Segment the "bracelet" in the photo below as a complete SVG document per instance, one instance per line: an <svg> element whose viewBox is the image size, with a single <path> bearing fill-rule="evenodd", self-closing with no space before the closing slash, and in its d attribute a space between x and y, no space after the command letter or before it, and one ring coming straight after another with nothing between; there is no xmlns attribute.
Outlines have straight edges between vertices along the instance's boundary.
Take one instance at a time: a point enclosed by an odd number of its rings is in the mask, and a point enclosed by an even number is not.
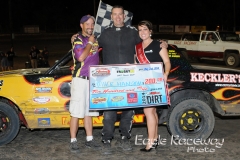
<svg viewBox="0 0 240 160"><path fill-rule="evenodd" d="M93 42L89 41L87 43L93 46Z"/></svg>
<svg viewBox="0 0 240 160"><path fill-rule="evenodd" d="M169 75L169 72L165 72L165 74Z"/></svg>

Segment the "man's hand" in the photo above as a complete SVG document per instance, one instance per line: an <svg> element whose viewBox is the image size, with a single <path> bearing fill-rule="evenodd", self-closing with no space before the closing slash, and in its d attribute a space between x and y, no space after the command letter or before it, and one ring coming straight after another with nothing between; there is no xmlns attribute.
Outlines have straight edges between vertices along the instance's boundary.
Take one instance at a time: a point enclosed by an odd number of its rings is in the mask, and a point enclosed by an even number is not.
<svg viewBox="0 0 240 160"><path fill-rule="evenodd" d="M168 45L166 41L162 40L159 41L163 43L160 44L160 48L168 48Z"/></svg>
<svg viewBox="0 0 240 160"><path fill-rule="evenodd" d="M76 38L77 38L78 34L79 33L75 34L71 37L71 43L73 43Z"/></svg>
<svg viewBox="0 0 240 160"><path fill-rule="evenodd" d="M89 37L89 41L93 43L95 42L95 38L94 35L92 35Z"/></svg>

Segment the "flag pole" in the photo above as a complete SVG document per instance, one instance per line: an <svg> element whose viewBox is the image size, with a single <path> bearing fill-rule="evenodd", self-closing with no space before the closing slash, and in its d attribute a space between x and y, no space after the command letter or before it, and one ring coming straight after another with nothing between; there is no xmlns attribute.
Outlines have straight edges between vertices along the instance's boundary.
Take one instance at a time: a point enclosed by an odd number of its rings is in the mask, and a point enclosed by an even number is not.
<svg viewBox="0 0 240 160"><path fill-rule="evenodd" d="M93 14L94 13L93 17L94 16L96 16L96 0L93 0L94 10Z"/></svg>
<svg viewBox="0 0 240 160"><path fill-rule="evenodd" d="M99 3L99 4L96 17L95 18L95 23L94 27L93 34L95 33L95 27L97 22L98 12L99 9L102 1L100 0Z"/></svg>

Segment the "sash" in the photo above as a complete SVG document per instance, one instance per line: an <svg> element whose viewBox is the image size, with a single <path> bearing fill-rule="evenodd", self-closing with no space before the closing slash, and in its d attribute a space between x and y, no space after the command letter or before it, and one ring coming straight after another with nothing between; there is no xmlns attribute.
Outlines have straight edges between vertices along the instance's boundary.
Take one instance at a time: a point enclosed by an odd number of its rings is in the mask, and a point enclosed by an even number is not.
<svg viewBox="0 0 240 160"><path fill-rule="evenodd" d="M145 54L142 46L142 42L140 42L140 43L136 45L135 50L136 48L136 56L139 62L142 63L150 63L150 62L147 58Z"/></svg>

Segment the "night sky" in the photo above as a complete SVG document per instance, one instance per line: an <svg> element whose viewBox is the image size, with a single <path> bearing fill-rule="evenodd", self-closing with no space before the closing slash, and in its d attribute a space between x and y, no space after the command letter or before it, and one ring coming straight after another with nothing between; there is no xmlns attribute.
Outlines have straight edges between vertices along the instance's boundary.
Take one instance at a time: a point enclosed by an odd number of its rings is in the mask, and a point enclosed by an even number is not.
<svg viewBox="0 0 240 160"><path fill-rule="evenodd" d="M150 20L153 24L160 25L206 25L208 30L215 29L217 25L224 26L224 29L232 30L235 22L236 29L236 30L240 30L240 8L240 0L166 0L103 0L103 2L113 6L117 4L122 6L127 10L133 12L133 26L142 20ZM10 31L11 24L15 33L23 31L23 26L28 25L38 25L40 29L49 32L53 32L57 30L62 31L79 30L79 19L84 15L89 14L94 15L97 9L100 0L65 0L61 1L51 0L0 0L0 34L5 33ZM234 12L234 1L235 1L235 13ZM9 1L11 1L11 5L9 5ZM234 14L235 16L235 21L234 20Z"/></svg>

